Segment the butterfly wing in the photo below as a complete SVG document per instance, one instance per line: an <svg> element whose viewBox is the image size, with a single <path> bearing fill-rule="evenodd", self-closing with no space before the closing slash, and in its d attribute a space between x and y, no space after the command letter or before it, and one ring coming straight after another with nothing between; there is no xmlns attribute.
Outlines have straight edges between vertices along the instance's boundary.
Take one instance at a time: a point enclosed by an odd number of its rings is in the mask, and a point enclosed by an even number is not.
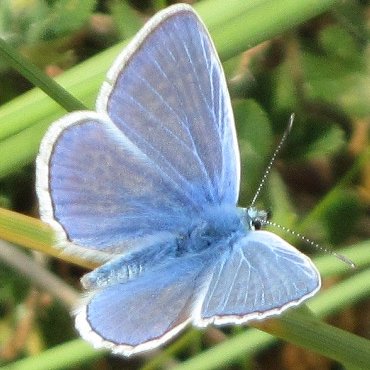
<svg viewBox="0 0 370 370"><path fill-rule="evenodd" d="M311 260L276 235L265 231L251 232L231 246L224 246L221 253L215 253L212 248L201 253L178 258L168 258L155 268L122 283L114 283L94 292L81 306L76 312L76 326L82 336L96 347L104 347L126 356L135 353L155 348L168 340L191 322L198 326L203 327L211 323L219 324L242 323L279 314L286 309L297 305L315 294L320 287L320 276Z"/></svg>
<svg viewBox="0 0 370 370"><path fill-rule="evenodd" d="M162 172L133 145L109 119L92 112L76 112L61 119L47 134L42 143L40 155L37 162L38 170L37 188L40 202L40 210L43 220L47 221L57 230L63 246L69 248L68 252L104 259L125 249L136 247L134 241L152 234L153 230L162 231L163 238L167 231L179 228L186 223L186 213L180 209L181 204L190 209L176 183L164 176ZM94 250L89 256L89 248ZM65 239L70 243L62 243Z"/></svg>
<svg viewBox="0 0 370 370"><path fill-rule="evenodd" d="M200 275L204 268L204 259L194 256L177 260L173 259L157 268L147 272L132 280L122 283L114 284L95 292L76 312L76 326L82 337L91 342L97 348L105 347L110 349L114 352L128 356L134 353L154 348L168 340L186 326L191 319L193 306L197 304L202 283Z"/></svg>
<svg viewBox="0 0 370 370"><path fill-rule="evenodd" d="M206 29L189 6L178 5L169 8L153 18L134 39L125 51L120 55L108 74L108 81L103 86L97 102L98 113L80 112L67 115L52 126L42 142L37 162L37 187L42 219L53 225L58 232L59 245L69 248L69 253L82 253L91 258L109 259L112 254L119 254L146 242L151 243L176 233L208 205L236 202L239 188L239 159L230 101L222 68Z"/></svg>
<svg viewBox="0 0 370 370"><path fill-rule="evenodd" d="M232 110L222 67L210 37L202 22L190 7L182 4L169 8L152 19L116 61L108 74L108 81L104 84L99 97L97 107L98 111L107 112L111 119L142 152L154 161L163 172L180 186L186 196L201 208L207 204L236 203L239 189L239 157Z"/></svg>
<svg viewBox="0 0 370 370"><path fill-rule="evenodd" d="M297 250L275 234L265 231L249 232L245 237L240 240L221 257L212 272L208 289L199 314L199 318L194 321L196 325L203 326L213 323L218 324L243 323L252 320L261 319L278 314L290 307L296 306L313 295L319 290L321 283L319 273L309 258Z"/></svg>

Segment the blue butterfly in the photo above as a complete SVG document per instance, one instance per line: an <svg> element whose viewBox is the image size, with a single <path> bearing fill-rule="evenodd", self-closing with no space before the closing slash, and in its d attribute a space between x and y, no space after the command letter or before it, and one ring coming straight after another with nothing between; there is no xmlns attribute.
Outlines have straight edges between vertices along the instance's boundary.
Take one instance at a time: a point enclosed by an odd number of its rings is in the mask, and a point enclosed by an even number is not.
<svg viewBox="0 0 370 370"><path fill-rule="evenodd" d="M37 193L39 198L41 218L55 229L59 244L65 251L104 264L82 277L82 284L89 292L75 311L76 326L82 337L97 347L104 347L124 356L155 348L168 340L190 323L198 327L204 327L210 324L240 324L269 317L299 304L315 294L320 288L320 275L311 260L275 234L257 229L266 222L266 213L253 208L238 208L240 161L232 109L222 66L206 28L191 7L181 4L167 8L152 18L118 57L108 73L97 100L97 112L81 111L69 114L54 123L43 139L37 161Z"/></svg>

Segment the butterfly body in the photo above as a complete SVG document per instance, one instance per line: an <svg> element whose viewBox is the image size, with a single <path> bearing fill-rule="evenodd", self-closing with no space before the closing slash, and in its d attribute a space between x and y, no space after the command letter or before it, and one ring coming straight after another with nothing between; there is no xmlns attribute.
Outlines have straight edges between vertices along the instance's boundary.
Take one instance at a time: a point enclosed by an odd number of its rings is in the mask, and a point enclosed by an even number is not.
<svg viewBox="0 0 370 370"><path fill-rule="evenodd" d="M54 123L43 138L37 160L36 186L42 219L55 229L59 246L67 253L79 255L93 261L101 261L102 265L82 278L82 283L87 292L74 311L76 326L82 337L97 347L104 347L124 356L155 348L167 341L188 324L203 327L209 324L240 324L276 315L305 301L320 289L320 275L311 260L275 234L257 229L266 222L266 213L252 208L238 208L240 169L239 153L230 99L222 67L207 30L190 6L180 4L168 8L151 19L115 61L98 96L96 112L84 111L69 114Z"/></svg>
<svg viewBox="0 0 370 370"><path fill-rule="evenodd" d="M82 283L86 289L96 288L106 286L118 282L124 282L133 279L141 274L170 260L176 262L178 259L193 255L201 254L210 248L217 256L226 248L232 248L234 241L246 234L250 229L251 218L248 214L246 209L234 207L214 207L204 212L203 217L192 221L187 228L165 241L158 243L155 241L153 245L146 245L133 252L118 256L95 270L85 275L82 279Z"/></svg>

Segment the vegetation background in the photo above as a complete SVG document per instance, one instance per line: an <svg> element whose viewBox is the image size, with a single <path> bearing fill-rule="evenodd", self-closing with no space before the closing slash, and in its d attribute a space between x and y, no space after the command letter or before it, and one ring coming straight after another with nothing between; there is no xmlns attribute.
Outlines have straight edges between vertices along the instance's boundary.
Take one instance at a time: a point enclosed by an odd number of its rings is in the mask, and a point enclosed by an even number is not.
<svg viewBox="0 0 370 370"><path fill-rule="evenodd" d="M370 6L365 0L323 1L269 0L191 1L209 28L224 65L232 98L242 159L242 172L240 205L247 207L256 190L265 168L292 112L296 114L295 124L259 202L259 206L273 210L273 220L351 258L358 265L355 270L328 254L313 258L324 278L323 290L304 307L279 318L247 327L210 328L200 331L190 328L169 345L154 352L127 360L94 350L77 336L69 312L80 290L79 279L91 266L81 261L60 256L52 246L52 233L39 221L34 186L34 162L40 141L47 127L68 110L78 109L82 104L91 109L107 69L124 45L153 13L169 5L171 1L69 0L1 0L0 5L0 224L0 365L3 369L165 369L368 369L370 362L370 153L369 136L370 114L369 36ZM279 230L273 230L308 254L316 256L319 252ZM75 101L43 77L43 73L53 77L80 102ZM29 66L30 61L44 73Z"/></svg>

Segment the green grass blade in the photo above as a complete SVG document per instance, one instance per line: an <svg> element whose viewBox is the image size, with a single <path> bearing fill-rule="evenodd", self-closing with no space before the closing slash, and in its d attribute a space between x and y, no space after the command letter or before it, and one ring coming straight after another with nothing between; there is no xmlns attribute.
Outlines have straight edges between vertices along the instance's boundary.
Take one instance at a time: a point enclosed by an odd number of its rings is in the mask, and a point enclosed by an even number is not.
<svg viewBox="0 0 370 370"><path fill-rule="evenodd" d="M65 343L50 349L38 355L23 359L8 365L2 366L2 370L52 370L67 369L82 363L88 363L98 358L101 358L103 351L97 351L87 343L79 339L78 339Z"/></svg>
<svg viewBox="0 0 370 370"><path fill-rule="evenodd" d="M86 109L84 105L72 95L70 94L52 79L49 77L38 68L26 59L21 56L14 48L9 45L0 37L0 57L3 61L7 62L9 66L15 69L37 87L44 91L50 98L59 103L60 106L69 111Z"/></svg>

